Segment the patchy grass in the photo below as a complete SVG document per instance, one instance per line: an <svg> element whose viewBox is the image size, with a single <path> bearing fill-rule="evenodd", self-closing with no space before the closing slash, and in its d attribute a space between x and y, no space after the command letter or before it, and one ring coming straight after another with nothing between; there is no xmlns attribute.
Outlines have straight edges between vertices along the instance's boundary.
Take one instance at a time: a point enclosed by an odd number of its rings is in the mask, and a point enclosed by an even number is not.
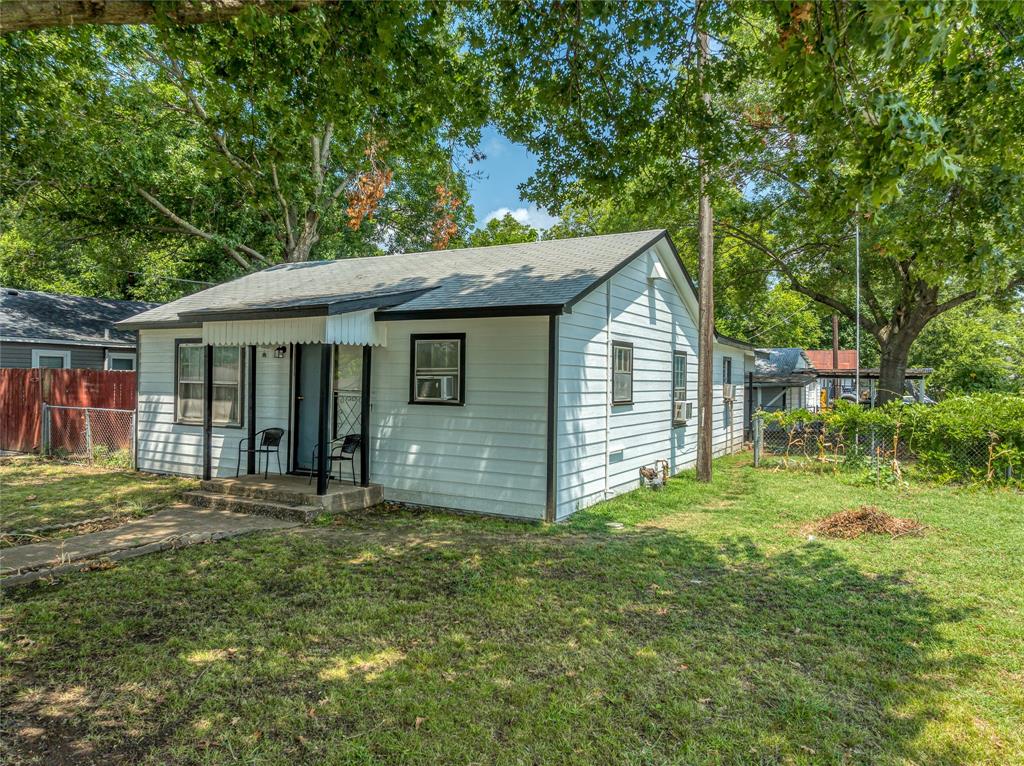
<svg viewBox="0 0 1024 766"><path fill-rule="evenodd" d="M1004 764L1024 762L1024 587L1024 516L1020 494L914 487L899 494L816 474L755 471L740 457L718 461L710 488L684 475L659 492L640 491L594 508L563 527L536 527L438 514L392 513L155 555L111 569L13 592L2 606L2 742L28 760L43 762L165 763L828 764ZM809 521L864 503L928 524L927 537L809 541L798 530Z"/></svg>
<svg viewBox="0 0 1024 766"><path fill-rule="evenodd" d="M129 519L146 515L176 501L181 492L196 486L192 480L39 459L19 459L0 462L0 532L18 532L25 529L83 520L108 515Z"/></svg>

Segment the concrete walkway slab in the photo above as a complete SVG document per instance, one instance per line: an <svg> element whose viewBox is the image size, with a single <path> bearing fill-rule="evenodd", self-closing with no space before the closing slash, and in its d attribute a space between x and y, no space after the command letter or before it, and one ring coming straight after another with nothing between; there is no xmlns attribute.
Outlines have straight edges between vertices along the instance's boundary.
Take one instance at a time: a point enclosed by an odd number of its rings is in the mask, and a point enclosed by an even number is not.
<svg viewBox="0 0 1024 766"><path fill-rule="evenodd" d="M157 512L150 516L132 521L115 528L62 539L19 546L0 550L0 575L46 567L52 567L77 561L100 558L116 552L162 543L176 543L203 542L257 531L293 528L297 523L267 517L247 515L216 509L176 505Z"/></svg>

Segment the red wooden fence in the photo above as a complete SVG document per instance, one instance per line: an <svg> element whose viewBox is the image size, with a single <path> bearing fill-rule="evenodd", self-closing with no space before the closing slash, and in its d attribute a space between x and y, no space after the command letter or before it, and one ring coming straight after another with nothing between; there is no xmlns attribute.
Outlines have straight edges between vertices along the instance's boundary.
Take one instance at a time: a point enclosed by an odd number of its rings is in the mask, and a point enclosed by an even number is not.
<svg viewBox="0 0 1024 766"><path fill-rule="evenodd" d="M33 452L39 449L42 404L134 410L136 406L136 372L81 369L24 369L2 368L0 372L0 449L22 452Z"/></svg>

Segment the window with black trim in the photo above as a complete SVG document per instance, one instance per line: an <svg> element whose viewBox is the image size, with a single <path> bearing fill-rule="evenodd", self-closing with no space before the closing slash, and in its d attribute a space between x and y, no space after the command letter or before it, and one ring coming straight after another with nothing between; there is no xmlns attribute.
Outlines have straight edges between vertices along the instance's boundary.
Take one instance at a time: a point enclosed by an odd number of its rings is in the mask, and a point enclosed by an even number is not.
<svg viewBox="0 0 1024 766"><path fill-rule="evenodd" d="M178 340L176 344L175 389L175 408L176 422L201 425L203 421L205 368L205 346L198 340ZM244 356L240 347L216 346L213 350L213 387L212 424L216 426L240 426L242 422L243 374Z"/></svg>
<svg viewBox="0 0 1024 766"><path fill-rule="evenodd" d="M674 351L672 360L673 390L673 424L683 424L687 423L686 411L687 389L687 356L685 351Z"/></svg>
<svg viewBox="0 0 1024 766"><path fill-rule="evenodd" d="M465 334L415 334L410 337L411 352L410 365L410 404L425 404L462 405L465 401Z"/></svg>
<svg viewBox="0 0 1024 766"><path fill-rule="evenodd" d="M612 341L612 404L627 404L632 403L633 395L633 344L622 341Z"/></svg>

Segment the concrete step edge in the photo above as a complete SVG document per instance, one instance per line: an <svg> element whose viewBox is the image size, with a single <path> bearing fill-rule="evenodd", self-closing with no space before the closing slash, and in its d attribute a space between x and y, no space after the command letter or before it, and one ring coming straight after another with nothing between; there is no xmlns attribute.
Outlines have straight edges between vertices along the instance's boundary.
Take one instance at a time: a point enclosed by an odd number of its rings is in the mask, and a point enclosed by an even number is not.
<svg viewBox="0 0 1024 766"><path fill-rule="evenodd" d="M201 490L183 493L184 499L194 506L209 507L238 512L304 522L310 521L325 512L321 506L284 503L277 501L233 495L229 495Z"/></svg>

